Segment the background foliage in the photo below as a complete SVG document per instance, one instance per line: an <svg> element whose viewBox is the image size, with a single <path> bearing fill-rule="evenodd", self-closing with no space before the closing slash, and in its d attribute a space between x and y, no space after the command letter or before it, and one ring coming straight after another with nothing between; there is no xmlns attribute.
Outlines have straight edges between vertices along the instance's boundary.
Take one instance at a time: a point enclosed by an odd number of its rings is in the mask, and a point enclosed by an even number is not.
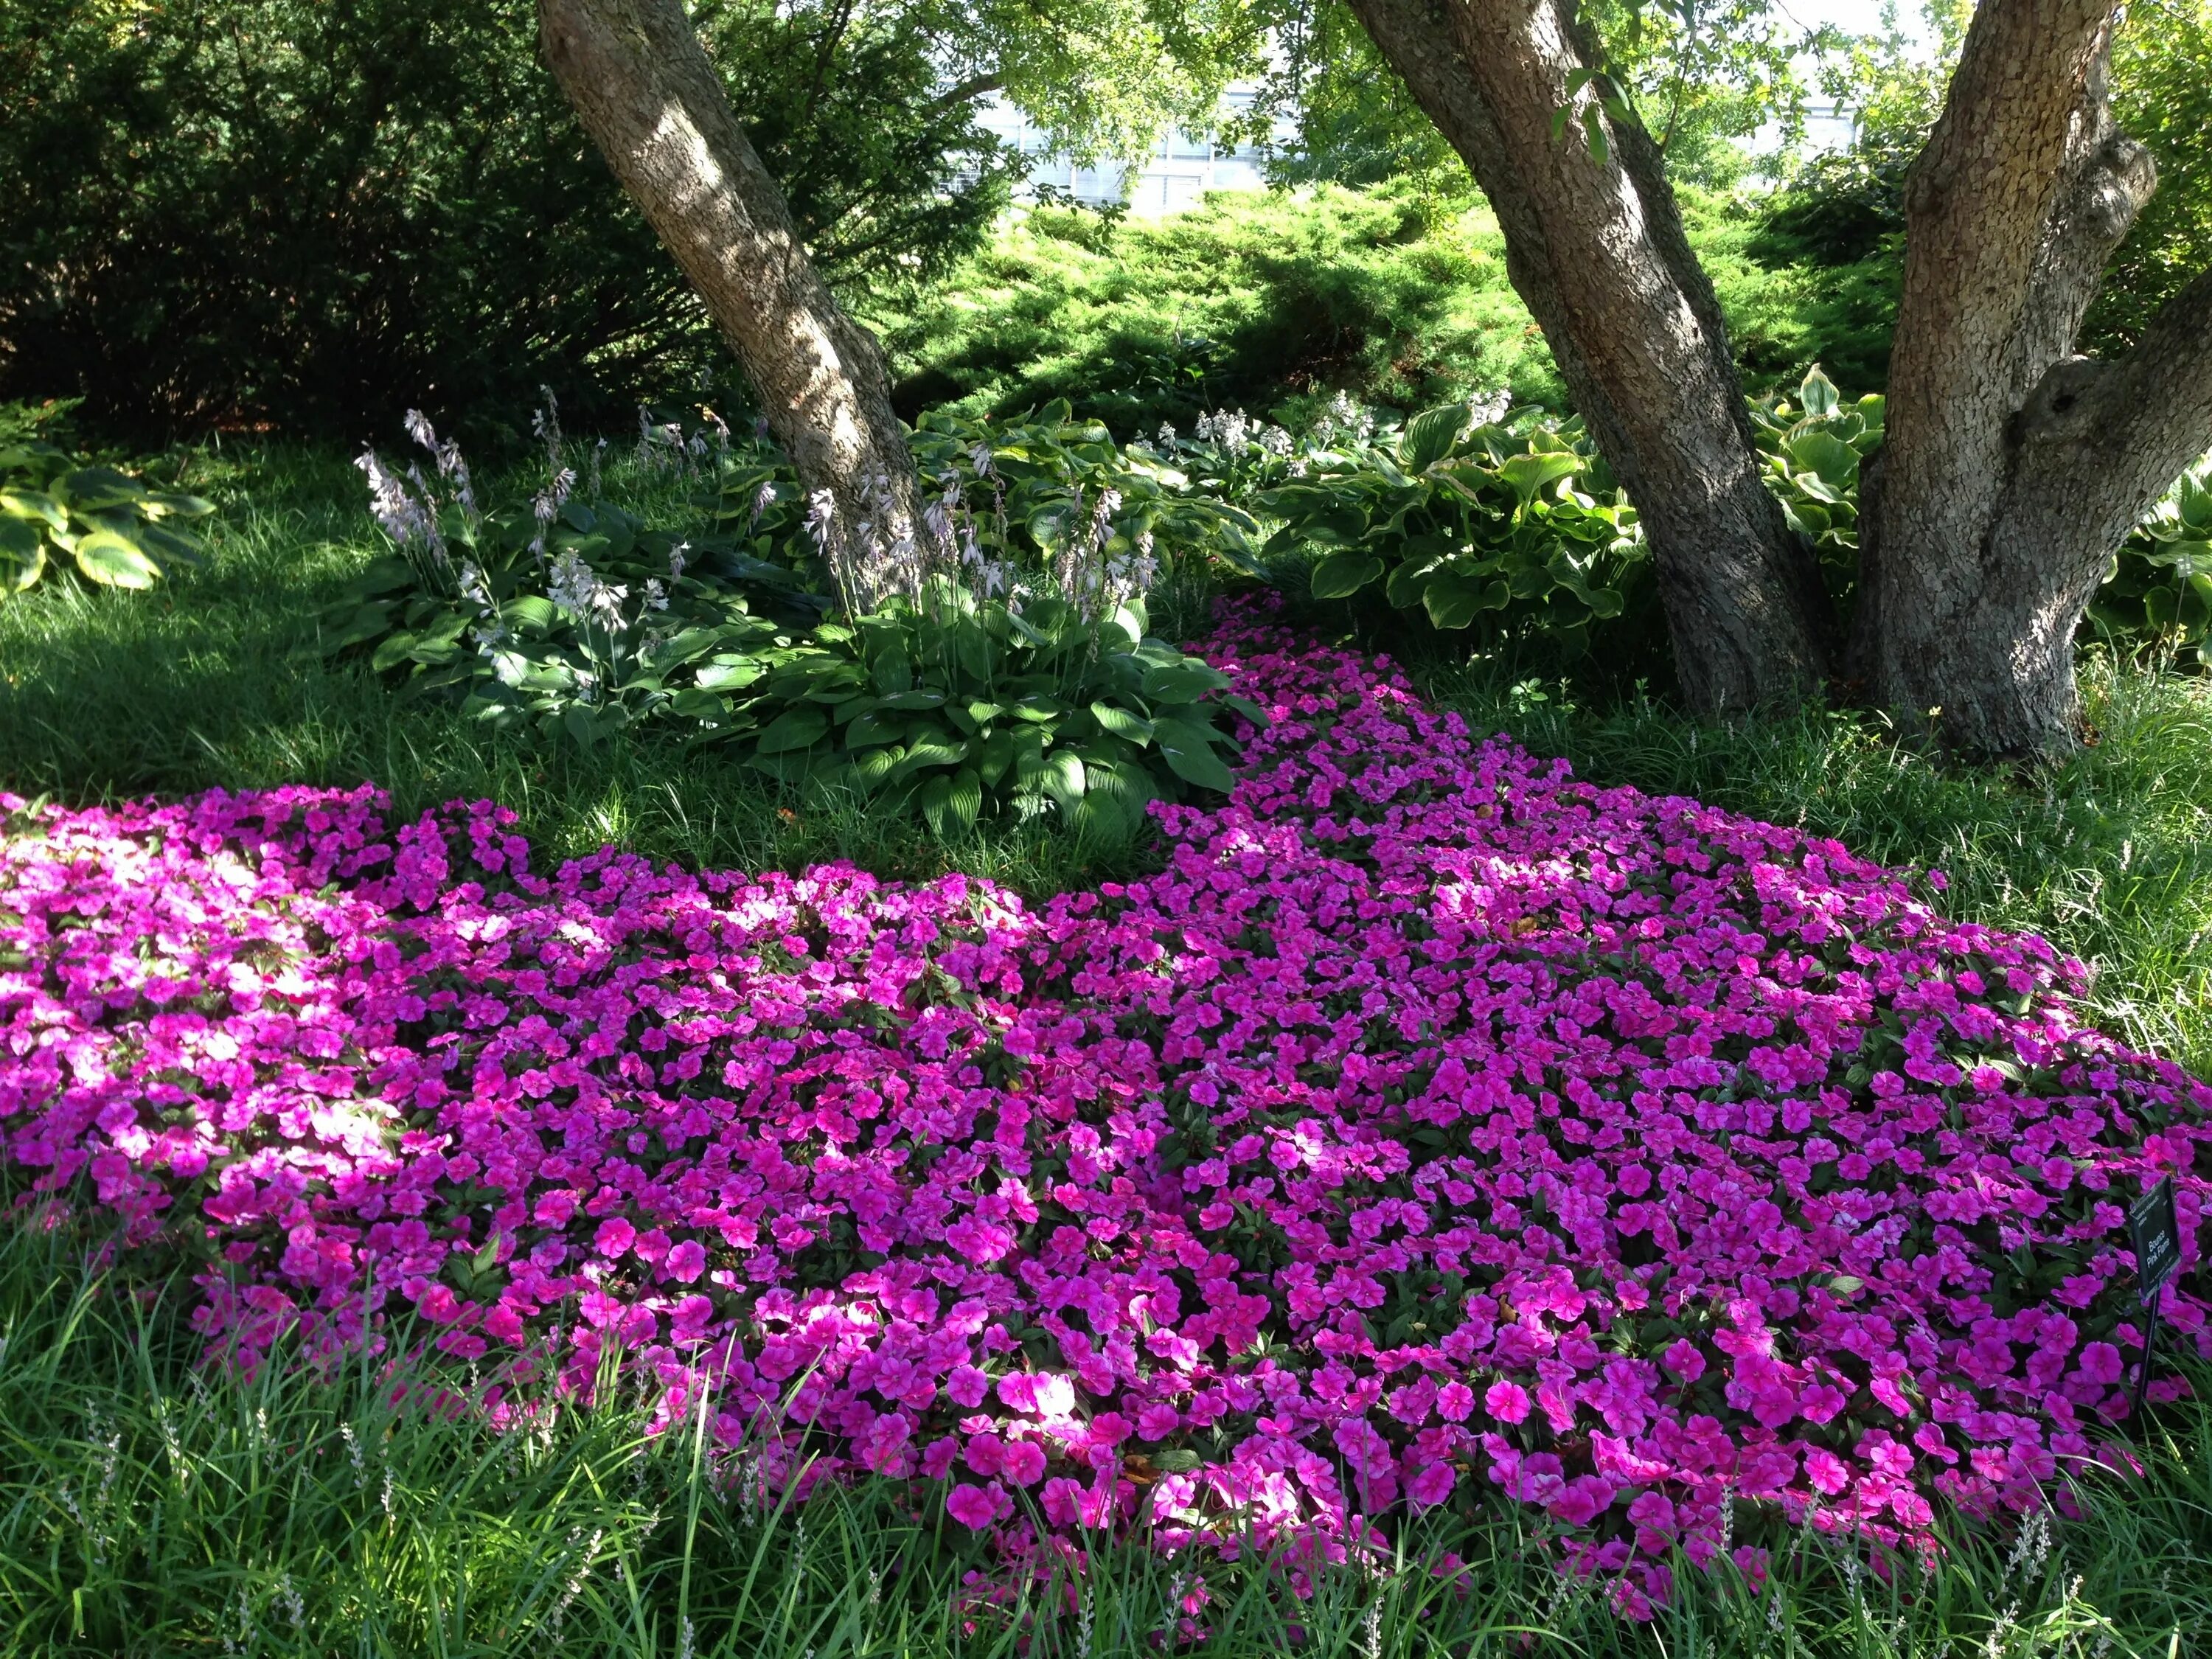
<svg viewBox="0 0 2212 1659"><path fill-rule="evenodd" d="M82 395L88 421L138 434L264 424L358 439L416 404L495 422L550 379L586 413L625 419L631 396L690 387L723 361L681 276L607 173L535 55L535 8L526 0L445 7L413 0L180 0L157 7L59 0L0 14L0 83L9 87L0 164L0 396ZM1006 198L1008 160L974 123L972 101L938 100L932 36L889 15L820 4L712 0L699 21L763 151L832 278L848 283L917 280L980 240Z"/></svg>

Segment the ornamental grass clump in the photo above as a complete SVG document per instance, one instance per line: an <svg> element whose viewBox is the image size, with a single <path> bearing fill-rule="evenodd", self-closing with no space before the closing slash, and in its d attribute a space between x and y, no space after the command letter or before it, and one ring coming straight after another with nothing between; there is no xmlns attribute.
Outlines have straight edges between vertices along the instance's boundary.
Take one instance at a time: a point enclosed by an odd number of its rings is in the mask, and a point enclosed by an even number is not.
<svg viewBox="0 0 2212 1659"><path fill-rule="evenodd" d="M678 872L609 849L543 874L489 802L392 823L376 793L289 790L82 811L11 802L0 873L0 1123L9 1156L44 1203L112 1218L135 1247L192 1256L210 1346L252 1356L292 1329L314 1350L375 1341L394 1312L427 1320L457 1360L550 1356L585 1395L615 1349L658 1378L664 1422L702 1410L769 1490L857 1478L940 1483L930 1501L1016 1553L1098 1528L1149 1528L1166 1544L1277 1542L1340 1557L1406 1513L1509 1500L1540 1512L1632 1614L1669 1593L1669 1562L1730 1553L1755 1582L1784 1524L1928 1545L1941 1502L1990 1519L2063 1501L2069 1468L2112 1458L2142 1338L2124 1208L2165 1176L2176 1181L2183 1267L2162 1294L2172 1339L2212 1353L2200 1249L2212 1089L2077 1023L2080 970L2038 939L1945 920L1899 875L1796 830L1626 789L1602 790L1421 705L1388 665L1304 645L1241 611L1207 648L1266 714L1224 806L1157 805L1161 873L1036 907L964 877L899 886L836 865L797 875Z"/></svg>

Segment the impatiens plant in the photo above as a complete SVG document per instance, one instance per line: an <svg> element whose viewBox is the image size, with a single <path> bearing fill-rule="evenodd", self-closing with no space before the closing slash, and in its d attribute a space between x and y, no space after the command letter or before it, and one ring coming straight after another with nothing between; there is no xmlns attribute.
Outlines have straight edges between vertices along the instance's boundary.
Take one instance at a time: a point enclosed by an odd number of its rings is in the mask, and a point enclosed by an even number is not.
<svg viewBox="0 0 2212 1659"><path fill-rule="evenodd" d="M402 1312L459 1359L547 1355L586 1393L619 1357L674 1421L702 1420L769 1492L830 1478L932 1482L950 1516L1016 1553L1089 1527L1149 1527L1164 1543L1271 1537L1339 1554L1407 1511L1516 1502L1637 1614L1669 1590L1668 1563L1731 1547L1753 1581L1784 1522L1928 1543L1939 1499L1981 1516L2036 1509L2127 1415L2142 1328L2125 1209L2161 1179L2176 1182L2182 1267L2160 1295L2172 1340L2212 1350L2201 1237L2212 1161L2212 1088L2081 1025L2069 1006L2081 973L2039 939L1944 920L1903 877L1796 830L1628 790L1601 790L1421 706L1387 665L1307 647L1243 617L1208 651L1267 714L1224 806L1161 805L1162 871L1034 908L987 883L885 885L844 866L792 876L683 872L609 849L544 874L488 802L394 823L375 793L291 790L86 811L13 803L0 853L0 1137L37 1200L195 1258L212 1348L252 1358L289 1327L327 1349L388 1336Z"/></svg>
<svg viewBox="0 0 2212 1659"><path fill-rule="evenodd" d="M27 590L64 558L85 579L100 586L135 589L149 588L175 564L197 562L204 550L176 524L207 516L213 504L189 494L147 489L138 479L107 465L88 465L54 445L37 441L0 445L0 599Z"/></svg>

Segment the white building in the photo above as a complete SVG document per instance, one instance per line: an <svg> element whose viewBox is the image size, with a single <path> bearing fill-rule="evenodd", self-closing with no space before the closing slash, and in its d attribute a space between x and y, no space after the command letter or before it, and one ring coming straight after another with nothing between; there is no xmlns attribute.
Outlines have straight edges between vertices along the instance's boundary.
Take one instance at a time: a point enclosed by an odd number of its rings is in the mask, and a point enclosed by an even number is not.
<svg viewBox="0 0 2212 1659"><path fill-rule="evenodd" d="M979 112L978 124L1034 160L1028 174L1028 195L1034 196L1041 188L1092 206L1124 201L1133 216L1154 217L1176 213L1196 204L1205 191L1264 189L1266 184L1261 152L1255 144L1231 145L1218 141L1215 134L1173 131L1164 137L1150 156L1137 163L1109 162L1099 167L1080 167L1053 153L1051 138L1012 106L995 99ZM1256 94L1247 86L1225 92L1221 106L1226 120L1248 112Z"/></svg>

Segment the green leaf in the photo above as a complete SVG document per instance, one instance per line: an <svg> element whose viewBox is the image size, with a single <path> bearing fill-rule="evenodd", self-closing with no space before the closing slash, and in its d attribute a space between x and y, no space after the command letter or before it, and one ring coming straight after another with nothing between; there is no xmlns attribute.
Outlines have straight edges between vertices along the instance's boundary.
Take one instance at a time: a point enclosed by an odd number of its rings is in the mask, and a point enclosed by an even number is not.
<svg viewBox="0 0 2212 1659"><path fill-rule="evenodd" d="M16 519L42 520L56 532L67 529L67 512L55 498L44 491L24 489L0 490L0 514Z"/></svg>
<svg viewBox="0 0 2212 1659"><path fill-rule="evenodd" d="M1816 363L1808 373L1799 388L1799 400L1808 416L1826 417L1836 413L1839 402L1837 388Z"/></svg>
<svg viewBox="0 0 2212 1659"><path fill-rule="evenodd" d="M1095 700L1091 705L1091 712L1103 729L1117 736L1142 745L1152 740L1153 723L1110 702Z"/></svg>
<svg viewBox="0 0 2212 1659"><path fill-rule="evenodd" d="M136 504L145 499L147 492L135 479L109 466L89 466L66 472L52 484L52 493L74 510L86 514L105 508Z"/></svg>
<svg viewBox="0 0 2212 1659"><path fill-rule="evenodd" d="M1465 404L1454 404L1437 407L1415 415L1407 423L1397 447L1399 462L1408 473L1420 473L1450 453L1467 422L1469 411Z"/></svg>
<svg viewBox="0 0 2212 1659"><path fill-rule="evenodd" d="M787 754L808 748L826 732L830 723L827 714L817 709L801 707L788 709L764 727L757 743L757 752L764 755Z"/></svg>
<svg viewBox="0 0 2212 1659"><path fill-rule="evenodd" d="M1062 748L1047 755L1029 781L1053 799L1065 812L1072 812L1088 791L1089 774L1081 756Z"/></svg>
<svg viewBox="0 0 2212 1659"><path fill-rule="evenodd" d="M111 529L100 529L78 538L71 550L82 574L98 584L131 589L149 588L161 576L160 568L131 541Z"/></svg>
<svg viewBox="0 0 2212 1659"><path fill-rule="evenodd" d="M924 784L921 794L921 807L933 832L941 839L949 839L972 830L979 814L982 798L981 780L972 769L963 767L955 773L937 775Z"/></svg>
<svg viewBox="0 0 2212 1659"><path fill-rule="evenodd" d="M19 518L0 518L0 596L24 591L35 584L44 571L46 562L45 537L33 523Z"/></svg>
<svg viewBox="0 0 2212 1659"><path fill-rule="evenodd" d="M1525 507L1548 484L1578 471L1582 464L1581 457L1571 453L1548 453L1538 454L1520 454L1509 457L1498 465L1498 475L1512 490Z"/></svg>
<svg viewBox="0 0 2212 1659"><path fill-rule="evenodd" d="M912 690L884 696L880 706L885 709L907 712L930 710L942 707L947 699L943 692L926 690Z"/></svg>
<svg viewBox="0 0 2212 1659"><path fill-rule="evenodd" d="M1155 702L1173 704L1189 704L1207 691L1221 689L1227 684L1226 677L1196 658L1187 658L1172 665L1152 667L1145 674L1140 684L1141 695Z"/></svg>
<svg viewBox="0 0 2212 1659"><path fill-rule="evenodd" d="M1852 489L1857 477L1860 459L1858 450L1828 432L1815 430L1801 434L1788 441L1785 450L1797 468L1811 471L1834 491L1842 492Z"/></svg>
<svg viewBox="0 0 2212 1659"><path fill-rule="evenodd" d="M1381 558L1356 550L1334 554L1316 564L1311 575L1311 591L1316 599L1327 600L1347 598L1381 575L1384 567Z"/></svg>
<svg viewBox="0 0 2212 1659"><path fill-rule="evenodd" d="M908 773L931 767L956 764L966 759L971 751L971 742L939 731L926 731L909 741L902 762L902 769Z"/></svg>
<svg viewBox="0 0 2212 1659"><path fill-rule="evenodd" d="M1510 588L1504 580L1480 580L1473 577L1445 573L1432 579L1423 596L1423 605L1436 628L1455 629L1468 627L1480 611L1503 609L1510 599Z"/></svg>
<svg viewBox="0 0 2212 1659"><path fill-rule="evenodd" d="M1210 729L1187 720L1165 718L1155 721L1155 743L1176 775L1190 783L1226 793L1234 787L1234 776L1212 750Z"/></svg>

